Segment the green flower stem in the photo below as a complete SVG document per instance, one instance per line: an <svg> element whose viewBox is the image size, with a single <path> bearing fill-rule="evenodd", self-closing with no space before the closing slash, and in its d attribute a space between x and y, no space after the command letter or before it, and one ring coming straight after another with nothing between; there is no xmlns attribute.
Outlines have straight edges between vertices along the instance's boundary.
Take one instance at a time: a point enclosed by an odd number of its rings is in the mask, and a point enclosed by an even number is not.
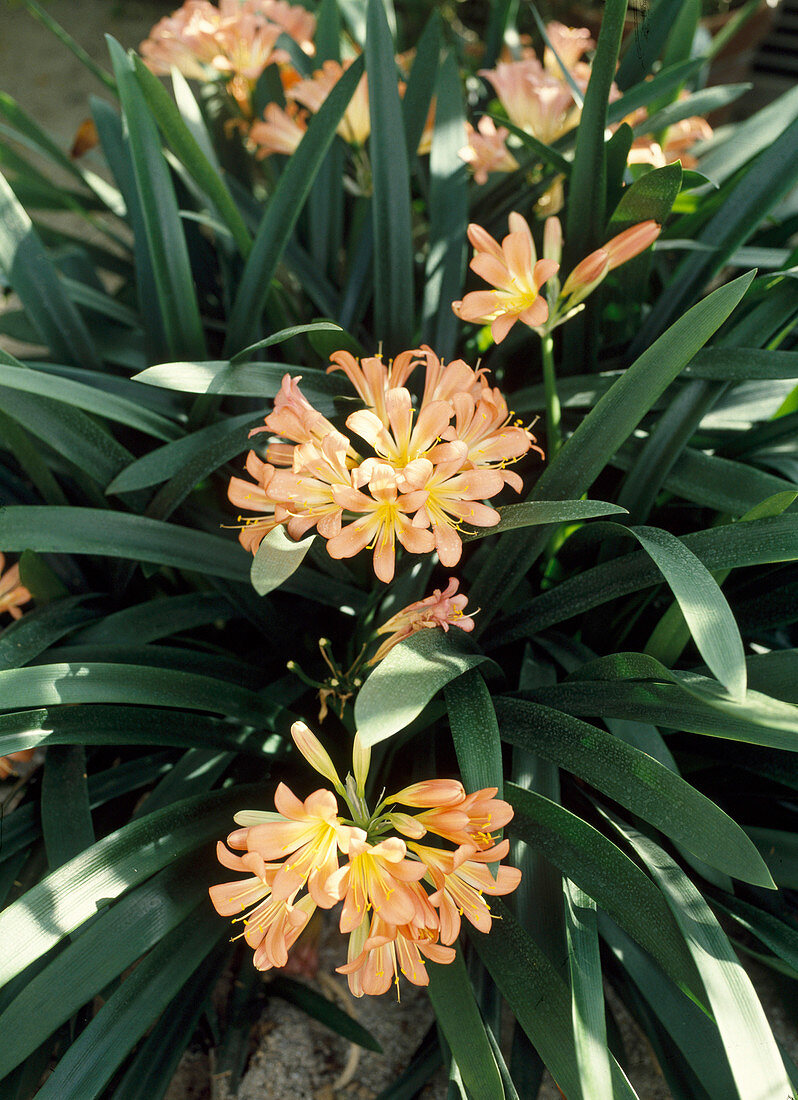
<svg viewBox="0 0 798 1100"><path fill-rule="evenodd" d="M553 336L549 332L541 336L544 387L545 391L547 448L549 462L557 455L562 443L560 424L561 418L561 409L556 387L556 377L553 350Z"/></svg>

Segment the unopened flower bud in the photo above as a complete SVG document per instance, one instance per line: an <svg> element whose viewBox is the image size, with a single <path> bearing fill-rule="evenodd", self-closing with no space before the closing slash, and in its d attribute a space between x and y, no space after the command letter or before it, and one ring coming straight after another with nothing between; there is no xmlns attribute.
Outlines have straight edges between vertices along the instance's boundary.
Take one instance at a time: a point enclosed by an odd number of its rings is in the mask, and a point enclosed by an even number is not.
<svg viewBox="0 0 798 1100"><path fill-rule="evenodd" d="M585 297L603 280L609 269L609 254L602 248L591 253L578 264L569 275L563 286L561 296L565 298L577 293L580 300Z"/></svg>
<svg viewBox="0 0 798 1100"><path fill-rule="evenodd" d="M407 787L386 799L385 802L398 802L405 805L417 807L440 807L456 805L465 799L465 791L462 784L457 780L435 779L420 782Z"/></svg>
<svg viewBox="0 0 798 1100"><path fill-rule="evenodd" d="M603 250L608 254L609 258L608 270L612 270L643 252L656 240L660 233L662 227L656 222L651 219L631 227L614 237L603 246Z"/></svg>
<svg viewBox="0 0 798 1100"><path fill-rule="evenodd" d="M370 764L371 750L370 746L364 744L359 734L356 734L354 739L353 748L353 769L358 793L362 796L364 791L365 783L368 773Z"/></svg>
<svg viewBox="0 0 798 1100"><path fill-rule="evenodd" d="M310 730L304 722L298 721L291 726L291 735L298 750L312 767L336 786L340 790L342 785L332 760L318 739Z"/></svg>
<svg viewBox="0 0 798 1100"><path fill-rule="evenodd" d="M553 216L546 219L544 226L543 249L544 258L552 260L559 264L561 262L563 237L561 223L557 217Z"/></svg>
<svg viewBox="0 0 798 1100"><path fill-rule="evenodd" d="M404 836L414 839L420 839L426 834L427 830L425 826L416 818L411 815L399 812L393 812L386 815L386 818L396 830Z"/></svg>

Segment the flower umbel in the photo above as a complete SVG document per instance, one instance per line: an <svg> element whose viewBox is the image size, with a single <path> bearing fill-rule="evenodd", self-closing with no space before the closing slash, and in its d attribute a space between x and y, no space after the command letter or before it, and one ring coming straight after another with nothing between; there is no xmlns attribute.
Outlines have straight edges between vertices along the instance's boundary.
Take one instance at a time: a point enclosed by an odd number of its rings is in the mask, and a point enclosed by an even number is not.
<svg viewBox="0 0 798 1100"><path fill-rule="evenodd" d="M494 843L493 832L511 819L513 810L490 788L467 795L459 780L435 779L413 784L380 801L372 811L366 802L365 789L370 753L357 736L353 747L353 771L342 785L326 750L303 722L291 728L296 745L312 766L333 780L352 817L341 817L335 794L322 788L302 802L282 783L274 794L277 812L245 811L235 815L240 825L216 851L223 866L246 874L246 878L210 887L210 898L218 913L243 923L243 937L254 950L253 963L260 971L287 965L288 953L317 907L330 908L342 900L340 931L350 937L346 963L336 969L346 975L353 995L385 993L401 974L416 986L428 984L425 957L444 964L453 960L462 915L483 932L489 931L493 918L483 894L507 894L519 886L521 872L511 867L499 867L495 875L486 867L506 857L509 842ZM416 843L428 832L453 840L456 850ZM408 843L394 831L413 838Z"/></svg>
<svg viewBox="0 0 798 1100"><path fill-rule="evenodd" d="M483 501L499 494L507 483L520 493L522 478L505 468L536 448L534 435L517 423L510 426L511 415L500 391L487 385L484 369L475 370L461 359L444 364L428 346L403 352L386 364L379 355L358 360L344 350L332 353L330 371L343 371L364 404L345 419L346 435L311 405L299 388L300 379L285 375L272 412L251 434L270 433L264 461L252 450L245 465L254 482L232 477L227 495L238 507L258 513L248 519L239 517L241 543L254 554L266 533L283 524L292 538L300 539L313 529L327 541L327 551L333 559L349 558L366 549L372 550L375 575L386 583L394 577L398 545L413 555L437 551L443 566L454 567L462 556L461 527L490 527L499 523L500 514ZM524 284L518 291L532 301L523 316L545 320L548 307L535 288ZM426 370L424 393L416 403L406 385L413 371L423 364ZM522 241L508 247L513 256L525 257L533 247L528 227ZM537 263L533 281L558 266L545 259Z"/></svg>

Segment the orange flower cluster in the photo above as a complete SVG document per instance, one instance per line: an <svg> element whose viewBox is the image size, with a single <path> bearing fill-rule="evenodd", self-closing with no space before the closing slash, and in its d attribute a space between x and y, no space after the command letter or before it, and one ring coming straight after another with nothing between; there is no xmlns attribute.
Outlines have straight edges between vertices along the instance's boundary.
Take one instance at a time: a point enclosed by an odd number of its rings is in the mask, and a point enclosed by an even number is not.
<svg viewBox="0 0 798 1100"><path fill-rule="evenodd" d="M312 40L316 23L315 16L300 5L293 5L284 0L219 0L218 6L207 0L188 0L170 16L162 18L152 29L149 36L140 46L140 52L152 71L160 75L168 75L173 66L190 79L204 81L226 78L230 91L245 114L250 115L251 94L257 80L270 63L284 64L290 60L289 53L277 47L277 40L284 33L295 40L306 53L314 53Z"/></svg>
<svg viewBox="0 0 798 1100"><path fill-rule="evenodd" d="M317 908L330 909L341 901L340 932L349 935L347 962L336 969L346 975L354 996L384 994L401 973L415 986L429 984L424 958L440 963L452 962L463 916L481 932L489 932L493 918L483 894L504 895L518 887L522 872L510 867L487 868L507 856L508 840L496 843L492 834L512 819L513 809L489 788L467 795L459 781L431 780L413 785L381 800L372 813L364 798L371 753L356 736L353 751L353 770L343 785L327 752L303 722L291 727L295 744L311 765L330 781L349 809L351 819L340 816L337 796L328 789L317 790L302 802L282 783L274 794L277 813L245 811L234 816L239 826L216 851L224 867L246 873L248 877L209 888L215 910L244 924L242 935L254 952L253 964L261 971L286 966L289 952ZM455 850L418 842L428 834L456 845ZM422 810L413 815L394 806Z"/></svg>
<svg viewBox="0 0 798 1100"><path fill-rule="evenodd" d="M545 29L554 51L546 45L542 62L531 47L524 47L518 59L499 62L494 69L480 70L479 75L489 81L511 122L540 141L551 144L578 124L582 109L575 99L572 84L566 77L563 66L583 94L590 78L590 65L581 58L596 45L586 28L570 28L558 22L550 22ZM503 126L497 130L488 116L479 121L477 131L467 124L467 143L458 155L470 165L476 182L483 185L491 172L511 172L519 166L506 144L508 132ZM613 98L619 94L613 85Z"/></svg>
<svg viewBox="0 0 798 1100"><path fill-rule="evenodd" d="M286 375L264 427L249 434L268 432L279 439L268 444L265 463L251 450L245 466L253 481L232 477L227 493L233 505L261 514L242 521L241 543L254 554L266 533L283 524L292 538L298 539L314 528L326 541L331 558L348 558L372 546L375 574L386 583L394 577L396 541L412 554L436 551L443 566L455 566L462 555L461 524L490 527L499 523L500 513L482 502L495 496L509 483L518 493L524 486L518 474L505 468L535 446L535 438L523 425L510 423L511 416L500 390L487 386L483 370L475 370L459 359L444 365L429 347L403 352L387 365L377 356L358 361L346 350L333 353L331 370L343 370L366 406L348 415L345 426L372 450L364 458L349 439L307 401L299 389L299 380ZM414 411L412 397L405 384L416 366L426 365L425 388L419 409Z"/></svg>
<svg viewBox="0 0 798 1100"><path fill-rule="evenodd" d="M541 335L548 333L574 315L582 306L582 302L604 279L609 272L643 252L656 240L662 228L657 222L650 220L635 225L612 238L579 262L560 287L558 276L562 251L562 228L556 216L546 219L544 230L544 257L538 260L529 224L519 213L513 211L509 216L509 233L500 244L478 224L469 224L467 233L475 252L469 266L495 289L474 291L452 305L453 311L461 320L490 325L494 342L501 342L518 319ZM542 284L549 282L547 301L541 294Z"/></svg>

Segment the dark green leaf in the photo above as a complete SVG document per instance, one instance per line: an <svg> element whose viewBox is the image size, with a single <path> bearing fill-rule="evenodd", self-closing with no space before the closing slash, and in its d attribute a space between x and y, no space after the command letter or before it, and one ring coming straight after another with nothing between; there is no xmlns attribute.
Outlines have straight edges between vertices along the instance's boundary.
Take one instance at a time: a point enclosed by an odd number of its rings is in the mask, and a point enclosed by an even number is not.
<svg viewBox="0 0 798 1100"><path fill-rule="evenodd" d="M766 866L741 828L718 807L679 776L647 754L605 731L549 707L525 700L497 697L494 702L502 739L538 754L578 776L669 836L709 864L743 880L767 887L772 885ZM548 695L561 689L537 689L537 695ZM582 887L599 901L588 885ZM570 870L564 872L578 882Z"/></svg>
<svg viewBox="0 0 798 1100"><path fill-rule="evenodd" d="M452 638L453 630L446 634L438 630L422 630L396 645L376 667L358 693L355 705L356 726L365 744L373 745L402 730L419 715L438 690L468 670L489 660L477 651L460 648L464 643Z"/></svg>
<svg viewBox="0 0 798 1100"><path fill-rule="evenodd" d="M47 754L42 785L41 806L42 827L50 872L55 870L91 846L95 839L87 783L85 751L82 746L53 746Z"/></svg>
<svg viewBox="0 0 798 1100"><path fill-rule="evenodd" d="M373 179L372 211L375 243L374 290L375 330L386 343L390 354L396 354L412 341L413 295L414 275L408 156L404 144L397 139L403 129L394 47L383 0L367 0L367 32L365 53L371 123L369 147Z"/></svg>
<svg viewBox="0 0 798 1100"><path fill-rule="evenodd" d="M221 176L205 154L181 116L179 110L161 82L138 57L134 57L135 74L144 99L166 141L195 182L208 197L232 234L241 255L246 258L252 246L252 241L245 224Z"/></svg>
<svg viewBox="0 0 798 1100"><path fill-rule="evenodd" d="M484 1100L504 1100L505 1095L500 1076L461 953L459 951L452 963L444 965L431 962L426 965L429 978L428 994L437 1019L469 1095Z"/></svg>
<svg viewBox="0 0 798 1100"><path fill-rule="evenodd" d="M508 830L541 853L583 890L639 943L644 947L674 981L685 989L698 989L697 977L676 925L654 884L619 848L581 818L541 795L509 783L507 792L516 814Z"/></svg>
<svg viewBox="0 0 798 1100"><path fill-rule="evenodd" d="M299 146L290 159L269 202L258 230L240 282L228 324L226 351L232 355L258 338L262 313L273 276L317 173L334 138L336 129L362 75L362 59L356 59L327 97L321 108L313 117Z"/></svg>
<svg viewBox="0 0 798 1100"><path fill-rule="evenodd" d="M114 513L95 508L12 506L0 510L0 543L9 551L28 549L57 553L96 554L167 565L239 580L247 579L247 555L237 543L209 534L126 513Z"/></svg>

